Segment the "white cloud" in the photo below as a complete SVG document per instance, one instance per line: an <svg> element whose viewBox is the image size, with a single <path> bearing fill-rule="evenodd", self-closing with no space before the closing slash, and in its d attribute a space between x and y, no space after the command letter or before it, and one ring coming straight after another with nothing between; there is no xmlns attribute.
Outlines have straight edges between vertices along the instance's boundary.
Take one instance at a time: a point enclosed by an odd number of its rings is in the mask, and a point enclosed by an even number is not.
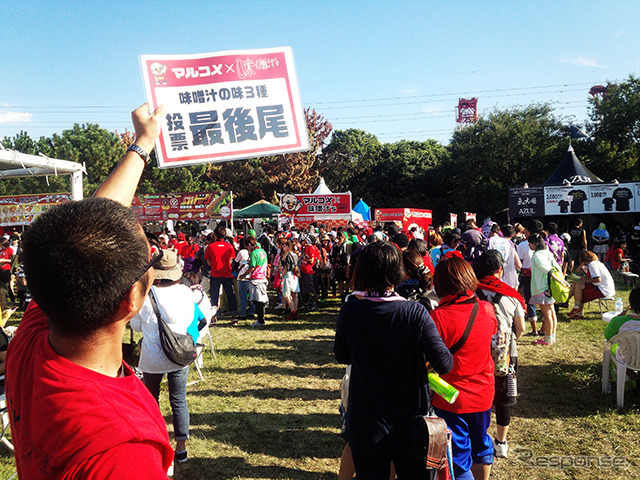
<svg viewBox="0 0 640 480"><path fill-rule="evenodd" d="M435 104L431 104L421 108L421 112L424 113L438 113L443 111L445 107L441 104L439 105Z"/></svg>
<svg viewBox="0 0 640 480"><path fill-rule="evenodd" d="M0 112L0 124L4 124L25 123L32 121L32 114L28 112L15 112L7 111L5 112Z"/></svg>
<svg viewBox="0 0 640 480"><path fill-rule="evenodd" d="M598 68L603 68L603 66L597 62L595 58L582 55L573 58L561 60L561 63L574 64L572 65L580 66Z"/></svg>

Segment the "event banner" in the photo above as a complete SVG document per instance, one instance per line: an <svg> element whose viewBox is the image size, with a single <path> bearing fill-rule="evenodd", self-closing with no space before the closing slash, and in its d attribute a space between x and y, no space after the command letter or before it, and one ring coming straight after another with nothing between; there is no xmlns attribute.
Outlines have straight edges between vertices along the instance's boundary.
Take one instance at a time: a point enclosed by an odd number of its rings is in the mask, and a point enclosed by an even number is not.
<svg viewBox="0 0 640 480"><path fill-rule="evenodd" d="M509 188L509 212L512 217L530 217L543 216L545 210L544 187L513 187Z"/></svg>
<svg viewBox="0 0 640 480"><path fill-rule="evenodd" d="M208 192L161 194L145 194L135 195L131 207L137 214L141 221L191 220L231 219L232 209L232 191L222 192Z"/></svg>
<svg viewBox="0 0 640 480"><path fill-rule="evenodd" d="M532 217L548 215L567 215L640 212L640 182L627 182L616 184L587 184L568 186L533 187L527 188L509 188L509 208L510 216L514 218L523 217Z"/></svg>
<svg viewBox="0 0 640 480"><path fill-rule="evenodd" d="M174 167L203 163L218 162L308 150L309 144L304 113L301 105L291 47L270 49L235 51L190 55L142 55L140 60L146 93L150 107L154 109L163 103L167 108L156 150L159 168Z"/></svg>
<svg viewBox="0 0 640 480"><path fill-rule="evenodd" d="M0 226L24 226L29 225L41 214L48 209L57 204L69 201L71 201L71 193L58 193L56 194L14 195L12 196L0 196Z"/></svg>
<svg viewBox="0 0 640 480"><path fill-rule="evenodd" d="M338 215L349 215L351 211L351 193L338 193L336 194L285 194L280 197L280 206L282 215L295 216Z"/></svg>

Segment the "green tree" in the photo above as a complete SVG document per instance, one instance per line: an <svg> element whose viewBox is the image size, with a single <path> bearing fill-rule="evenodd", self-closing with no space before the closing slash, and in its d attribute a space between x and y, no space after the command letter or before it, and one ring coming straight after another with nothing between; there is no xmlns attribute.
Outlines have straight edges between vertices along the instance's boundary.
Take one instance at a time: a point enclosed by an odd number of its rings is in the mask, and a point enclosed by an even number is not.
<svg viewBox="0 0 640 480"><path fill-rule="evenodd" d="M41 138L39 145L39 151L50 157L76 162L85 165L87 172L84 182L83 188L85 196L90 196L108 175L121 159L126 151L117 134L102 128L95 124L75 124L72 128L63 131L60 135L55 134L50 138Z"/></svg>
<svg viewBox="0 0 640 480"><path fill-rule="evenodd" d="M551 107L546 104L536 104L520 108L494 111L485 118L480 118L477 123L456 130L449 145L450 159L442 164L438 172L439 183L443 188L440 195L447 200L447 208L452 212L469 211L488 214L507 208L508 186L541 184L555 169L564 156L568 144L567 127L557 118L553 116Z"/></svg>
<svg viewBox="0 0 640 480"><path fill-rule="evenodd" d="M319 157L319 168L320 174L325 180L329 188L336 192L355 191L361 186L362 178L371 172L379 156L382 146L375 135L358 129L350 129L333 131L330 142Z"/></svg>
<svg viewBox="0 0 640 480"><path fill-rule="evenodd" d="M590 99L592 106L590 113L590 130L594 137L594 142L588 146L589 155L593 161L590 168L605 180L611 180L615 178L622 180L636 180L640 178L639 166L640 150L640 78L631 75L627 80L618 84L609 84L606 93L601 100Z"/></svg>
<svg viewBox="0 0 640 480"><path fill-rule="evenodd" d="M371 171L361 177L359 185L354 186L353 193L354 198L362 198L376 208L408 207L419 208L431 208L438 196L439 189L435 175L436 168L447 159L448 153L446 148L433 139L424 142L403 140L395 143L383 144L377 158L372 164Z"/></svg>

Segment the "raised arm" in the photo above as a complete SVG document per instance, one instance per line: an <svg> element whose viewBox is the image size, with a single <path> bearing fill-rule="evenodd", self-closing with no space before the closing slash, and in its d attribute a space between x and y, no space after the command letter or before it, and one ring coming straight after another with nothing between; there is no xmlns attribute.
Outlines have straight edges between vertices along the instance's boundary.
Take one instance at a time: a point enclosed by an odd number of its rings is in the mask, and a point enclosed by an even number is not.
<svg viewBox="0 0 640 480"><path fill-rule="evenodd" d="M146 163L138 153L128 150L121 161L95 192L94 196L108 198L119 202L126 206L130 206ZM136 135L135 144L150 154L159 135L161 126L160 121L165 111L164 105L160 106L150 115L148 104L144 104L132 112L132 119Z"/></svg>

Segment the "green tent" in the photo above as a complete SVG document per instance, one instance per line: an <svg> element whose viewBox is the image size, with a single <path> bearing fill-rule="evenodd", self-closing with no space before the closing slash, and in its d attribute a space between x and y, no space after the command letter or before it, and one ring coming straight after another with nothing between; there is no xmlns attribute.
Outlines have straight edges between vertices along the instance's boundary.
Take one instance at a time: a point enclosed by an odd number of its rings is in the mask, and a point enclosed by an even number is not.
<svg viewBox="0 0 640 480"><path fill-rule="evenodd" d="M279 207L264 200L261 200L245 208L234 211L233 215L234 219L270 218L277 217L280 213L280 209Z"/></svg>

